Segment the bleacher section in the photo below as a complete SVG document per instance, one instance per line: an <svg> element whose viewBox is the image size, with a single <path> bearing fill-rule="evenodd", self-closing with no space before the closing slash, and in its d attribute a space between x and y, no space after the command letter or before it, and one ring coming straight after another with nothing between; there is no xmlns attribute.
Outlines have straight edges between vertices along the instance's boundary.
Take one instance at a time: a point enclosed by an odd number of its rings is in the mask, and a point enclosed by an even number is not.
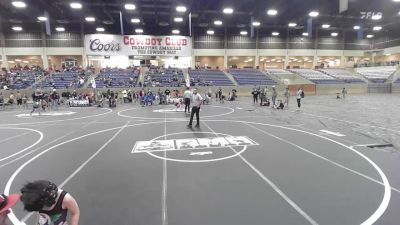
<svg viewBox="0 0 400 225"><path fill-rule="evenodd" d="M268 69L267 68L266 73L269 74L277 76L281 76L284 75L293 74L293 73L287 70L279 69Z"/></svg>
<svg viewBox="0 0 400 225"><path fill-rule="evenodd" d="M7 86L10 89L24 89L32 86L35 82L36 77L38 77L41 73L42 72L34 71L19 71L17 72L13 72L8 74L8 82L9 82ZM6 83L3 84L6 85Z"/></svg>
<svg viewBox="0 0 400 225"><path fill-rule="evenodd" d="M137 82L140 72L139 70L129 69L125 70L119 69L108 69L103 71L97 76L95 80L96 84L96 88L124 88L135 87L137 84ZM92 87L91 83L88 87Z"/></svg>
<svg viewBox="0 0 400 225"><path fill-rule="evenodd" d="M400 77L398 78L394 81L394 83L399 84L400 84Z"/></svg>
<svg viewBox="0 0 400 225"><path fill-rule="evenodd" d="M40 85L43 88L54 88L58 89L69 88L79 88L83 87L85 80L86 82L85 78L86 76L77 72L62 72L58 73L54 73L47 76L45 78Z"/></svg>
<svg viewBox="0 0 400 225"><path fill-rule="evenodd" d="M367 67L357 68L357 72L362 75L366 78L372 83L382 83L386 82L389 77L396 71L396 66L383 66L379 67Z"/></svg>
<svg viewBox="0 0 400 225"><path fill-rule="evenodd" d="M363 80L358 77L357 76L357 75L347 70L343 69L320 69L321 72L331 76L339 80L341 80L345 82L346 83L365 83Z"/></svg>
<svg viewBox="0 0 400 225"><path fill-rule="evenodd" d="M230 86L234 85L230 79L225 75L225 73L219 70L206 70L202 69L204 70L189 70L189 73L191 86L196 86L194 85L203 86Z"/></svg>
<svg viewBox="0 0 400 225"><path fill-rule="evenodd" d="M296 73L305 78L315 83L316 84L339 84L344 82L342 80L338 80L328 75L321 72L309 69L291 69L292 72Z"/></svg>
<svg viewBox="0 0 400 225"><path fill-rule="evenodd" d="M267 75L255 69L232 69L228 71L232 75L239 85L275 85L278 83L277 82L273 80Z"/></svg>
<svg viewBox="0 0 400 225"><path fill-rule="evenodd" d="M150 68L149 72L147 74L146 72L145 80L144 82L147 87L177 87L184 86L186 82L183 73L183 71L179 69L169 68L164 70L157 68Z"/></svg>

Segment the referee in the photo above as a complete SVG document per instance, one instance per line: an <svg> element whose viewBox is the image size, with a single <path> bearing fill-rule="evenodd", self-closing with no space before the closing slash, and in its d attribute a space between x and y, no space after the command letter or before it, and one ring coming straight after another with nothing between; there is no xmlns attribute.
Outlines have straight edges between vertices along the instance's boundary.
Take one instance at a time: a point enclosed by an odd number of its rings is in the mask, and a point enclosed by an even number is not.
<svg viewBox="0 0 400 225"><path fill-rule="evenodd" d="M190 102L191 94L192 94L189 88L188 86L183 95L184 99L185 109L185 113L188 112L186 113L190 113Z"/></svg>
<svg viewBox="0 0 400 225"><path fill-rule="evenodd" d="M190 129L192 126L192 125L194 114L196 114L197 123L195 127L199 128L200 126L199 122L200 118L199 116L200 108L200 107L202 103L203 99L199 93L197 93L197 89L195 89L193 90L192 99L192 108L190 120L189 124L187 125Z"/></svg>

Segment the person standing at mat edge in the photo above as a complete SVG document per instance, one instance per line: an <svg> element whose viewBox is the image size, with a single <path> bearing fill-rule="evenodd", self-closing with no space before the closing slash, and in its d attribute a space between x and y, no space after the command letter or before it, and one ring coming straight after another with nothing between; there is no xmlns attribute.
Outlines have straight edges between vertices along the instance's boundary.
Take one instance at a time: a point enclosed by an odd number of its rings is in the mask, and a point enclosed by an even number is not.
<svg viewBox="0 0 400 225"><path fill-rule="evenodd" d="M7 214L11 213L10 212L10 208L16 204L19 200L20 198L19 194L12 194L8 196L1 194L0 197L0 225L6 225L7 218Z"/></svg>
<svg viewBox="0 0 400 225"><path fill-rule="evenodd" d="M200 107L202 103L203 99L199 93L197 93L197 89L194 89L193 92L191 102L192 100L192 105L193 105L190 118L190 123L189 121L188 127L191 128L192 126L192 125L194 114L196 114L196 117L197 123L195 127L200 127L199 121L200 121L199 113L200 111Z"/></svg>
<svg viewBox="0 0 400 225"><path fill-rule="evenodd" d="M188 112L186 113L190 113L190 99L192 94L188 86L183 95L184 99L185 109L185 113Z"/></svg>
<svg viewBox="0 0 400 225"><path fill-rule="evenodd" d="M29 182L22 187L21 192L21 201L24 205L24 209L30 212L38 212L38 217L36 225L45 225L49 224L58 225L68 225L67 220L67 216L70 212L70 225L78 225L79 221L80 211L77 203L75 199L69 194L67 192L60 189L53 183L49 181L45 180L38 180L33 182Z"/></svg>
<svg viewBox="0 0 400 225"><path fill-rule="evenodd" d="M296 96L298 107L299 109L301 106L301 98L305 97L304 96L304 93L302 89L300 88L299 87L297 93L296 91Z"/></svg>

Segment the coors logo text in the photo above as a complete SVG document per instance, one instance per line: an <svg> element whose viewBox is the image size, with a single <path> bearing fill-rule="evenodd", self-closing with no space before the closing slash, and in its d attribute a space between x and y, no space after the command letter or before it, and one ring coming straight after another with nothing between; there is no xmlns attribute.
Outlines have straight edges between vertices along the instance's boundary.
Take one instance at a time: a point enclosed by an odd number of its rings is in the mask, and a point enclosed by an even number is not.
<svg viewBox="0 0 400 225"><path fill-rule="evenodd" d="M117 43L113 40L105 44L100 41L100 39L93 39L95 40L90 40L90 46L89 46L91 51L97 51L102 52L102 51L106 52L113 51L120 51L121 47L119 43Z"/></svg>

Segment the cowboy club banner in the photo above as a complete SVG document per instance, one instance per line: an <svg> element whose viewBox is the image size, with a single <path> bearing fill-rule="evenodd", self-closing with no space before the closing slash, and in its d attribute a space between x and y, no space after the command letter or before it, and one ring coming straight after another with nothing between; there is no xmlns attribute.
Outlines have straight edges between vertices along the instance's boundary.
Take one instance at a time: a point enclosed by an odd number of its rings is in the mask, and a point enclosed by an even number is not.
<svg viewBox="0 0 400 225"><path fill-rule="evenodd" d="M190 37L180 36L159 36L137 35L113 35L95 34L93 35L85 35L85 51L87 55L143 55L166 56L191 56L192 45Z"/></svg>

